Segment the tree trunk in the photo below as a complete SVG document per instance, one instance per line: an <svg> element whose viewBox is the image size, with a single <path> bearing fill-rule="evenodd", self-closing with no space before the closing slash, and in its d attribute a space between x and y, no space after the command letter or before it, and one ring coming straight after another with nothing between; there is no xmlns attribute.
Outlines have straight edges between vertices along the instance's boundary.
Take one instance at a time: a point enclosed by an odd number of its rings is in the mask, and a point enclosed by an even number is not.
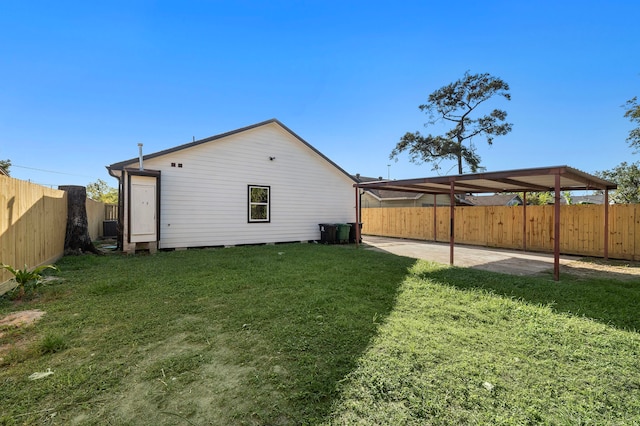
<svg viewBox="0 0 640 426"><path fill-rule="evenodd" d="M88 221L86 209L86 188L82 186L68 185L70 186L59 186L58 189L67 192L67 199L68 207L67 220L64 249L65 254L80 254L88 252L99 254L104 254L92 244L88 229Z"/></svg>

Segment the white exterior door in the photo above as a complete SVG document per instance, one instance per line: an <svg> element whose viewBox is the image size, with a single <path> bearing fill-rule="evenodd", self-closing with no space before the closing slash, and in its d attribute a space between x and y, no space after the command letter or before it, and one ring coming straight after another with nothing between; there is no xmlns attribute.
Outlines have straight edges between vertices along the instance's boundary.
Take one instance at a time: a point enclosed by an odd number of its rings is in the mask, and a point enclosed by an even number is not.
<svg viewBox="0 0 640 426"><path fill-rule="evenodd" d="M156 177L130 175L131 182L130 191L130 242L152 242L157 241L157 181Z"/></svg>

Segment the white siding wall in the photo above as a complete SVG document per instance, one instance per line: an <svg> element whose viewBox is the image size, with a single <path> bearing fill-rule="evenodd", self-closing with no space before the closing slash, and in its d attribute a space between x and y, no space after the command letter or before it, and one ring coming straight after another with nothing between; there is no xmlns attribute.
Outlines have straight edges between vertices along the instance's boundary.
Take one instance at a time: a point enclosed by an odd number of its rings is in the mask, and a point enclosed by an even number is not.
<svg viewBox="0 0 640 426"><path fill-rule="evenodd" d="M328 222L355 222L355 193L352 180L276 124L273 123L221 139L145 161L145 169L161 170L160 248L173 248L312 240L320 238L318 224ZM247 186L251 185L266 185L271 187L271 223L248 223ZM171 162L184 164L182 168L171 167ZM268 157L277 157L272 162Z"/></svg>

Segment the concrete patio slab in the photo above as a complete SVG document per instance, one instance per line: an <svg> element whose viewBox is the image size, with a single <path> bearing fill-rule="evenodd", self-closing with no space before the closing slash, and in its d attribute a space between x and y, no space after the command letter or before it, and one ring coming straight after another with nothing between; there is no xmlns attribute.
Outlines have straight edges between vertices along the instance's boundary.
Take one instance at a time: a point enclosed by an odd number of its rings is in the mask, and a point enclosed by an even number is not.
<svg viewBox="0 0 640 426"><path fill-rule="evenodd" d="M515 275L535 275L547 272L553 273L554 258L552 254L516 251L465 245L456 245L454 249L454 266L467 267ZM449 264L450 259L449 244L414 240L363 235L363 243L370 249L388 252L397 255L432 261L445 264ZM560 265L566 265L581 259L580 257L562 255L560 259Z"/></svg>

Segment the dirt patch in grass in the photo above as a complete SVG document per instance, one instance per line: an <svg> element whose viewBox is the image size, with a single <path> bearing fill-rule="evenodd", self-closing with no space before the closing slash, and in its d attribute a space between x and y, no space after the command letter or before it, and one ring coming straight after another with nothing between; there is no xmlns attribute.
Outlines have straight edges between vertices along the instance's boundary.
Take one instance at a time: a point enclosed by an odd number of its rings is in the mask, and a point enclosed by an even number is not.
<svg viewBox="0 0 640 426"><path fill-rule="evenodd" d="M33 323L41 318L46 312L39 310L30 310L15 312L8 315L1 319L0 320L0 331L6 328L19 327L28 325ZM1 331L0 332L0 337L2 336Z"/></svg>
<svg viewBox="0 0 640 426"><path fill-rule="evenodd" d="M242 390L252 375L254 368L236 364L229 360L234 354L227 352L225 344L218 347L192 343L186 334L180 334L140 349L143 356L141 361L131 366L128 385L104 403L104 417L115 423L134 423L142 419L151 424L206 424L231 424L235 414L251 410L251 401L243 399ZM72 423L82 423L84 412L72 420Z"/></svg>
<svg viewBox="0 0 640 426"><path fill-rule="evenodd" d="M7 353L14 349L21 349L27 346L29 342L27 339L17 337L15 338L9 336L10 332L16 329L30 325L39 320L46 312L39 310L28 310L11 313L0 319L0 365L2 365Z"/></svg>
<svg viewBox="0 0 640 426"><path fill-rule="evenodd" d="M601 277L606 278L612 278L622 280L636 280L640 279L640 262L620 260L606 260L599 258L582 258L584 259L561 266L561 273L567 273L584 279Z"/></svg>

